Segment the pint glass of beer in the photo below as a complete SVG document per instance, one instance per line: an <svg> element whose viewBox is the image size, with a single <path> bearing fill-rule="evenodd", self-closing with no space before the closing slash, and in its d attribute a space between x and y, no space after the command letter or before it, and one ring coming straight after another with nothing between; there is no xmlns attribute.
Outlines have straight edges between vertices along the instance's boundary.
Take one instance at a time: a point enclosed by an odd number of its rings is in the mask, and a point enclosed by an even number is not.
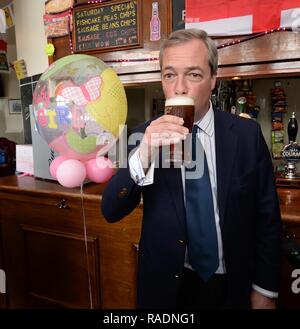
<svg viewBox="0 0 300 329"><path fill-rule="evenodd" d="M186 96L175 96L177 97L168 98L165 103L165 114L174 115L183 118L184 122L184 126L188 128L190 133L192 133L192 127L193 129L195 107L194 106L194 99L190 97ZM170 145L170 153L166 160L172 164L177 163L181 163L184 161L190 162L191 158L191 139L187 139L185 143L181 143L175 144Z"/></svg>

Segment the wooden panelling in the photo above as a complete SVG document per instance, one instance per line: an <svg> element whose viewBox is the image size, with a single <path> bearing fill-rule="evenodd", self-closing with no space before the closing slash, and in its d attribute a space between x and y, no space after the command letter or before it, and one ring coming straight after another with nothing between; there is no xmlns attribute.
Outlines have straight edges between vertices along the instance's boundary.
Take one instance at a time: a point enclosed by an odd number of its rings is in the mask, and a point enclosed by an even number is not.
<svg viewBox="0 0 300 329"><path fill-rule="evenodd" d="M277 188L280 204L281 214L283 221L289 223L293 223L296 225L300 225L300 189L278 188ZM300 240L300 236L299 234L299 238Z"/></svg>
<svg viewBox="0 0 300 329"><path fill-rule="evenodd" d="M300 189L277 188L280 204L282 220L284 225L283 244L290 244L292 240L291 246L297 247L298 253L300 250ZM288 251L289 248L283 248L284 252L282 256L281 271L280 290L279 292L280 296L278 306L281 308L289 308L300 309L300 292L296 293L292 289L292 285L295 280L299 279L299 275L292 277L295 270L299 269L299 266L292 262L290 258L286 253L294 253L295 250ZM298 283L297 287L300 288L300 284ZM292 258L296 256L295 254Z"/></svg>
<svg viewBox="0 0 300 329"><path fill-rule="evenodd" d="M280 297L278 301L278 307L286 309L300 309L300 278L299 267L288 258L293 256L284 255L282 256L281 267L280 289L279 291ZM285 228L288 234L293 240L293 242L298 244L298 253L300 249L300 214L298 211L298 222L291 222L285 221ZM284 244L288 241L283 241ZM290 250L290 253L295 251ZM299 265L299 259L297 263ZM286 239L285 237L282 239Z"/></svg>
<svg viewBox="0 0 300 329"><path fill-rule="evenodd" d="M217 75L219 79L229 79L233 77L250 78L257 78L286 76L299 76L300 68L300 60L298 61L281 62L259 63L248 65L224 66L220 66L218 69L218 75Z"/></svg>
<svg viewBox="0 0 300 329"><path fill-rule="evenodd" d="M125 86L140 86L144 84L150 85L152 83L158 83L161 81L161 77L160 72L155 72L157 73L151 72L153 73L128 74L126 75L120 75L119 77L122 82L124 85Z"/></svg>
<svg viewBox="0 0 300 329"><path fill-rule="evenodd" d="M90 291L94 308L114 309L115 308L136 308L136 300L137 248L140 234L142 211L142 205L121 221L112 224L106 222L100 211L101 194L105 185L99 184L89 184L85 186L82 196L79 189L66 189L54 182L48 182L28 177L7 176L0 179L0 262L5 264L7 283L7 297L0 296L0 308L91 308ZM300 243L300 191L295 189L278 188L282 218L290 234L294 233L298 243ZM281 268L280 296L278 302L279 308L299 308L299 295L291 292L291 285L294 280L292 273L295 268L283 254ZM66 201L67 208L56 207L63 197Z"/></svg>
<svg viewBox="0 0 300 329"><path fill-rule="evenodd" d="M300 69L300 34L292 32L278 32L269 34L237 44L227 47L219 49L219 61L218 78L223 79L231 78L237 76L247 78L252 78L276 76L294 76L299 75ZM216 39L217 44L222 45L237 39ZM247 38L247 35L240 38Z"/></svg>
<svg viewBox="0 0 300 329"><path fill-rule="evenodd" d="M286 32L278 32L270 34L251 40L224 48L218 49L219 57L219 66L217 75L218 79L231 79L232 77L251 78L259 78L277 76L299 76L300 70L300 33ZM137 65L128 67L124 66L115 68L122 82L126 85L137 83L160 82L160 69L158 63L146 63L143 65ZM234 39L216 39L217 44L221 45Z"/></svg>
<svg viewBox="0 0 300 329"><path fill-rule="evenodd" d="M251 78L277 76L292 76L300 74L300 33L288 31L281 31L267 34L233 45L219 49L219 63L218 78L223 79L227 79L237 76L247 78ZM159 6L159 14L161 25L161 41L150 41L150 25L152 2L151 0L142 0L142 39L143 47L135 49L114 51L109 51L102 53L95 52L92 54L106 61L120 61L130 54L132 58L143 58L151 53L157 58L160 42L172 31L172 1L168 0L164 1L158 0ZM149 61L140 61L133 65L125 62L114 64L114 68L120 76L122 81L126 85L142 84L160 81L159 66L157 62ZM48 40L54 44L56 50L54 56L48 58L50 63L64 56L71 54L69 44L69 37L61 37ZM216 43L220 45L241 39L244 40L253 36L238 36L234 38L215 38ZM78 0L77 5L89 3L84 0Z"/></svg>
<svg viewBox="0 0 300 329"><path fill-rule="evenodd" d="M239 65L262 62L287 61L296 60L300 60L300 55L299 51L300 47L300 34L292 32L278 32L269 34L234 45L219 50L219 66L228 65ZM237 39L218 39L217 42L220 45ZM243 36L239 39L248 38Z"/></svg>
<svg viewBox="0 0 300 329"><path fill-rule="evenodd" d="M1 211L0 222L3 228L3 233L0 241L3 245L3 256L7 270L7 295L9 308L134 308L136 304L136 280L137 254L135 246L139 241L142 208L138 208L131 214L119 222L111 224L106 222L100 211L101 197L104 185L98 184L89 184L84 187L82 195L79 189L66 189L54 182L48 182L28 177L7 176L0 180L0 210L5 208L5 212ZM63 209L59 207L62 199L66 200ZM90 300L90 286L92 297L92 304Z"/></svg>
<svg viewBox="0 0 300 329"><path fill-rule="evenodd" d="M99 271L98 243L97 238L89 236L85 237L81 235L63 232L57 232L51 231L45 228L39 228L27 225L21 225L23 231L24 239L26 270L25 274L28 286L28 294L32 301L32 305L39 305L40 302L44 303L49 302L56 307L79 308L100 308L100 283L98 275ZM74 294L78 297L74 300Z"/></svg>

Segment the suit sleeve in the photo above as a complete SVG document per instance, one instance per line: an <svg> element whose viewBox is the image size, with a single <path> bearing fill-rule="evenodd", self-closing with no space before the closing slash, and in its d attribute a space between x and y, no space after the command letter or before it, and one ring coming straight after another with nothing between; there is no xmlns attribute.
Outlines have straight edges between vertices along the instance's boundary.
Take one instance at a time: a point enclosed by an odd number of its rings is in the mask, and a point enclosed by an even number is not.
<svg viewBox="0 0 300 329"><path fill-rule="evenodd" d="M142 187L137 184L132 178L130 173L129 164L127 160L127 164L126 168L120 168L117 172L108 183L104 191L102 196L101 209L103 214L107 221L114 222L119 220L126 216L134 210L139 204L141 199ZM156 119L157 117L152 118L152 119L136 128L133 132L140 134L139 139L137 139L136 144L128 146L128 155L130 155L139 144L147 126L151 123L151 121Z"/></svg>
<svg viewBox="0 0 300 329"><path fill-rule="evenodd" d="M103 216L105 217L108 222L114 222L119 220L126 216L134 210L139 204L141 199L142 187L135 183L131 176L129 167L129 163L127 159L126 164L126 168L119 168L117 172L111 179L106 186L102 196L101 208ZM143 134L147 126L150 122L136 128L133 132L141 133ZM128 145L128 155L130 155L139 144L141 140L137 140L137 145Z"/></svg>
<svg viewBox="0 0 300 329"><path fill-rule="evenodd" d="M257 182L258 190L256 203L257 205L257 213L255 253L255 267L254 284L264 289L275 292L278 291L279 279L280 254L281 232L281 221L279 205L276 189L271 157L260 128L258 126L257 133L257 147L258 161Z"/></svg>
<svg viewBox="0 0 300 329"><path fill-rule="evenodd" d="M136 184L131 177L128 166L125 168L120 168L116 174L112 178L107 185L104 191L102 196L101 209L103 214L107 221L112 222L118 221L130 213L139 205L141 197L141 187Z"/></svg>

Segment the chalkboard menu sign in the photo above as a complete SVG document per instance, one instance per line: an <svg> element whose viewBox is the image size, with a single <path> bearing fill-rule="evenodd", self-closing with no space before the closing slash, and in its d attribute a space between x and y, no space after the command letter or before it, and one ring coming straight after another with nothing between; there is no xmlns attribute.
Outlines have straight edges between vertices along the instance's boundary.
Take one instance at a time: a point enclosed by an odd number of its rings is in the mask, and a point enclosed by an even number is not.
<svg viewBox="0 0 300 329"><path fill-rule="evenodd" d="M121 0L117 1L110 1L106 3L96 3L75 7L73 11L73 46L74 52L98 52L112 50L117 50L141 47L141 5L140 0Z"/></svg>

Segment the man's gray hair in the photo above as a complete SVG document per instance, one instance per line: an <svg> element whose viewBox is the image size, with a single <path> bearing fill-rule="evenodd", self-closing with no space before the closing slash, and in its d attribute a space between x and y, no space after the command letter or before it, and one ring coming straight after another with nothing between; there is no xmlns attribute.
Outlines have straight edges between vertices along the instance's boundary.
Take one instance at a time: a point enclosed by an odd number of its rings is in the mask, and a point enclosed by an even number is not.
<svg viewBox="0 0 300 329"><path fill-rule="evenodd" d="M163 41L160 48L159 59L161 69L162 67L162 63L164 50L169 47L196 39L200 40L204 43L207 48L208 52L208 60L211 71L211 75L216 75L218 66L218 52L217 47L215 43L208 35L204 30L196 29L181 29L171 33L168 38Z"/></svg>

